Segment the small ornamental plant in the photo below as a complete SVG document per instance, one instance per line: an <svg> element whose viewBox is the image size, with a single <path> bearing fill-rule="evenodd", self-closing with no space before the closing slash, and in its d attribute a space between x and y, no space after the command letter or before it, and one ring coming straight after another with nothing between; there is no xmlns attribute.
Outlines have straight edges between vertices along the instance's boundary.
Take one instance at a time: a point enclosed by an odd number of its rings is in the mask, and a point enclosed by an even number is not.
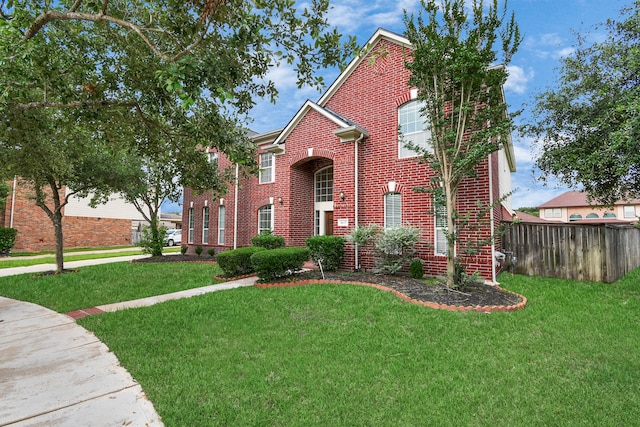
<svg viewBox="0 0 640 427"><path fill-rule="evenodd" d="M182 245L180 251L182 255L185 255L186 254L188 250L188 246L186 245Z"/></svg>
<svg viewBox="0 0 640 427"><path fill-rule="evenodd" d="M414 258L411 262L409 272L411 277L415 279L421 279L424 275L424 270L422 262L422 260L418 258Z"/></svg>
<svg viewBox="0 0 640 427"><path fill-rule="evenodd" d="M213 248L209 248L207 251L207 252L211 257L215 257L215 249Z"/></svg>
<svg viewBox="0 0 640 427"><path fill-rule="evenodd" d="M202 254L203 250L202 246L198 246L200 245L196 246L195 251L196 255L199 256Z"/></svg>

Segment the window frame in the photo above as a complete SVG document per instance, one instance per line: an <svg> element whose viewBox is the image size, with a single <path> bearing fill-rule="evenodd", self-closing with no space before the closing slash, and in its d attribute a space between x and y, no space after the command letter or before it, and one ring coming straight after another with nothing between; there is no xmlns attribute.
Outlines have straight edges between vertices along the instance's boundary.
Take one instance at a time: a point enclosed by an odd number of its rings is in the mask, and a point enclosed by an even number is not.
<svg viewBox="0 0 640 427"><path fill-rule="evenodd" d="M194 212L194 208L190 206L188 214L188 228L187 243L189 244L193 244L194 242L195 223Z"/></svg>
<svg viewBox="0 0 640 427"><path fill-rule="evenodd" d="M213 165L218 166L219 156L220 155L216 152L209 152L208 155L208 160L210 164L215 164Z"/></svg>
<svg viewBox="0 0 640 427"><path fill-rule="evenodd" d="M400 226L402 225L402 198L401 193L397 192L388 192L384 194L384 209L383 213L384 217L384 229L388 229ZM390 208L393 209L393 213L389 211ZM392 219L391 224L389 224L389 219Z"/></svg>
<svg viewBox="0 0 640 427"><path fill-rule="evenodd" d="M267 153L260 153L259 158L259 184L263 184L275 182L275 153L265 152ZM265 166L263 160L269 158L270 160L270 164ZM269 171L268 181L266 175L266 171Z"/></svg>
<svg viewBox="0 0 640 427"><path fill-rule="evenodd" d="M623 217L626 218L637 218L637 209L635 205L625 205L623 208ZM628 213L629 209L633 209L633 213L631 214Z"/></svg>
<svg viewBox="0 0 640 427"><path fill-rule="evenodd" d="M209 207L205 205L202 209L202 244L208 244L209 232Z"/></svg>
<svg viewBox="0 0 640 427"><path fill-rule="evenodd" d="M225 245L225 235L226 213L226 209L224 205L220 205L218 209L218 245Z"/></svg>
<svg viewBox="0 0 640 427"><path fill-rule="evenodd" d="M420 118L427 119L421 115L421 111L425 105L424 101L413 99L399 106L397 115L398 125L398 159L412 158L421 156L422 154L409 149L405 147L405 143L409 141L428 150L432 153L434 148L430 142L431 138L430 124L426 119L422 121L422 130L403 131L403 128L410 127L417 130ZM413 120L404 120L404 118L409 118L413 116Z"/></svg>
<svg viewBox="0 0 640 427"><path fill-rule="evenodd" d="M562 218L562 208L545 208L544 213L544 217L547 218Z"/></svg>
<svg viewBox="0 0 640 427"><path fill-rule="evenodd" d="M258 226L258 234L260 234L264 231L268 230L273 231L274 227L274 213L273 204L267 204L269 205L264 205L258 208L257 212ZM269 213L269 223L270 223L268 228L260 228L263 221L262 215L268 211Z"/></svg>
<svg viewBox="0 0 640 427"><path fill-rule="evenodd" d="M314 175L314 199L315 203L328 202L333 202L334 200L333 194L334 190L334 167L331 165L318 170ZM327 173L330 169L330 180ZM321 194L319 194L319 190L323 190Z"/></svg>
<svg viewBox="0 0 640 427"><path fill-rule="evenodd" d="M434 256L447 256L448 244L446 233L448 228L447 225L447 214L446 205L438 203L434 201L433 210L434 208Z"/></svg>

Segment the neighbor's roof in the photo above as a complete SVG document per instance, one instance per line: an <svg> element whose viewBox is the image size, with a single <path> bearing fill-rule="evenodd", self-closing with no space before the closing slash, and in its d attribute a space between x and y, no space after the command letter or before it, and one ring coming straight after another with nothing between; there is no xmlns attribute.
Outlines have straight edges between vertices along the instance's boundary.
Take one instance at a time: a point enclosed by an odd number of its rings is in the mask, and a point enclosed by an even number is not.
<svg viewBox="0 0 640 427"><path fill-rule="evenodd" d="M566 207L601 206L596 203L590 203L587 197L587 193L578 191L568 191L554 198L539 206L539 208L555 208ZM617 205L640 204L640 199L632 199L628 200L620 200L613 204Z"/></svg>

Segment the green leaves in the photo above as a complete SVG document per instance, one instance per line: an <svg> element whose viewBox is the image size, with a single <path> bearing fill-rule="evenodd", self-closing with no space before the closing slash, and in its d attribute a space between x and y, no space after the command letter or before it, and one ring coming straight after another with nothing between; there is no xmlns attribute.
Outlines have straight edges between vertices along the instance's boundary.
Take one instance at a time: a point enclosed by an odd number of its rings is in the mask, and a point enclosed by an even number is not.
<svg viewBox="0 0 640 427"><path fill-rule="evenodd" d="M577 48L573 55L563 60L556 88L537 94L533 121L522 128L522 132L537 139L542 153L536 164L542 172L540 179L544 179L550 175L556 176L566 186L585 189L592 198L604 204L610 204L622 199L640 197L640 149L639 145L640 113L640 62L635 54L640 50L640 35L637 24L640 17L640 5L636 2L622 12L622 22L610 21L606 24L609 34L604 41L590 45L586 44L584 36L579 37Z"/></svg>

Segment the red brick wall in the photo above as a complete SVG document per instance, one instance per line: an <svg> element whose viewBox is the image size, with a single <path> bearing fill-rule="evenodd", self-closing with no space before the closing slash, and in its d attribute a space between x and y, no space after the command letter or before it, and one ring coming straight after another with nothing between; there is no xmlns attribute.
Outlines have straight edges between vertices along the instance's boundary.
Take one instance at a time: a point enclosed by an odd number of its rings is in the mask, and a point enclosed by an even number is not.
<svg viewBox="0 0 640 427"><path fill-rule="evenodd" d="M18 231L13 251L26 252L35 252L49 250L55 250L55 236L52 222L42 209L36 206L33 197L33 191L24 183L19 181L18 183L13 211L13 227ZM131 243L131 220L76 217L63 217L63 235L65 248L110 246L117 245L127 245ZM5 210L4 226L9 227L10 221L12 200L10 195Z"/></svg>
<svg viewBox="0 0 640 427"><path fill-rule="evenodd" d="M373 47L371 51L385 50L388 54L371 65L365 58L344 82L340 88L326 103L326 107L366 129L370 136L361 142L358 149L359 221L360 225L376 224L380 226L384 224L384 194L390 191L389 182L395 182L395 191L401 194L403 222L419 228L421 233L418 256L424 260L427 274L434 275L444 274L446 263L445 257L434 255L434 232L433 203L430 195L413 191L416 186L428 186L433 173L428 166L414 159L398 159L398 107L411 99L408 83L409 73L404 66L408 51L392 42L382 41L382 45ZM257 233L257 209L274 200L275 234L284 236L288 245L302 246L306 238L314 234L314 203L313 192L314 172L332 163L334 170L334 235L347 235L355 224L354 142L343 143L332 133L338 125L311 108L286 138L286 153L275 157L275 183L259 184L257 176L242 180L238 216L238 246L246 246ZM489 182L488 161L479 167L477 177L464 181L459 192L458 209L462 215L478 210L477 200L489 203ZM485 244L478 254L468 259L468 272L480 271L485 278L491 279L491 247ZM197 231L201 220L201 208L208 195L194 196L185 188L185 203L183 222L188 225L188 209L193 201ZM474 221L472 229L463 232L463 237L476 241L488 240L491 229L488 216L485 221ZM227 236L232 237L232 196L228 193L225 203L227 207ZM368 250L364 247L360 253L362 267L372 268L373 260ZM349 245L344 268L354 268L354 250ZM494 159L493 196L497 198L497 159ZM349 227L338 227L338 219L348 219ZM344 202L337 196L341 191L345 194ZM193 245L198 244L199 232ZM211 221L216 217L211 210Z"/></svg>

